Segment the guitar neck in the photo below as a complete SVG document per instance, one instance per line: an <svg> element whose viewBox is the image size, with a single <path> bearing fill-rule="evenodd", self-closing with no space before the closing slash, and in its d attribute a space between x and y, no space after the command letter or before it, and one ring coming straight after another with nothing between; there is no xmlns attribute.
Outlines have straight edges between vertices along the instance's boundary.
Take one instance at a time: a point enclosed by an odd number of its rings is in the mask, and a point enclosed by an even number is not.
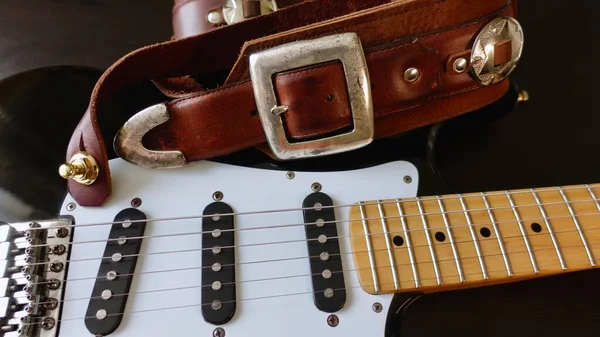
<svg viewBox="0 0 600 337"><path fill-rule="evenodd" d="M385 200L363 201L353 206L350 211L350 234L354 262L361 286L367 292L375 294L417 291L430 292L503 283L594 268L600 256L600 204L596 197L600 195L600 184L543 188Z"/></svg>

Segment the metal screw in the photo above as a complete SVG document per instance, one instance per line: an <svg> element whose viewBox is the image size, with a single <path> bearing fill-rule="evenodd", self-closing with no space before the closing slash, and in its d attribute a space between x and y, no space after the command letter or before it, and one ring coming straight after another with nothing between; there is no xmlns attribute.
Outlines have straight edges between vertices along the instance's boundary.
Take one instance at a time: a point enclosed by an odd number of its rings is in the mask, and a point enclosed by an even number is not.
<svg viewBox="0 0 600 337"><path fill-rule="evenodd" d="M212 249L212 253L215 255L219 254L221 251L221 247L217 245L215 245Z"/></svg>
<svg viewBox="0 0 600 337"><path fill-rule="evenodd" d="M213 337L225 337L225 330L223 328L219 327L220 328L216 328L213 332Z"/></svg>
<svg viewBox="0 0 600 337"><path fill-rule="evenodd" d="M459 58L455 60L453 64L453 70L457 73L463 73L467 68L467 60L464 58Z"/></svg>
<svg viewBox="0 0 600 337"><path fill-rule="evenodd" d="M220 290L222 285L220 281L214 281L212 284L212 289L216 291L216 290Z"/></svg>
<svg viewBox="0 0 600 337"><path fill-rule="evenodd" d="M314 209L317 211L321 211L323 207L324 206L320 203L315 203L314 205Z"/></svg>
<svg viewBox="0 0 600 337"><path fill-rule="evenodd" d="M73 202L71 202L66 205L66 209L69 211L71 211L75 210L76 206L77 205Z"/></svg>
<svg viewBox="0 0 600 337"><path fill-rule="evenodd" d="M320 234L318 238L318 242L322 244L327 242L327 236L323 234Z"/></svg>
<svg viewBox="0 0 600 337"><path fill-rule="evenodd" d="M223 193L219 191L217 191L213 193L213 196L212 196L215 201L219 201L223 199Z"/></svg>
<svg viewBox="0 0 600 337"><path fill-rule="evenodd" d="M326 261L329 260L329 256L330 257L328 252L323 252L320 254L320 258L322 261Z"/></svg>
<svg viewBox="0 0 600 337"><path fill-rule="evenodd" d="M327 322L330 327L336 327L339 323L339 317L338 319L337 315L331 314L333 315L329 315L327 319Z"/></svg>
<svg viewBox="0 0 600 337"><path fill-rule="evenodd" d="M294 179L295 177L295 173L292 171L290 171L286 173L286 178L289 179Z"/></svg>
<svg viewBox="0 0 600 337"><path fill-rule="evenodd" d="M411 67L406 70L404 74L404 79L408 82L412 82L416 81L419 77L420 76L420 72L417 68Z"/></svg>
<svg viewBox="0 0 600 337"><path fill-rule="evenodd" d="M49 310L52 310L57 308L58 304L58 300L54 298L48 298L44 304L44 307Z"/></svg>
<svg viewBox="0 0 600 337"><path fill-rule="evenodd" d="M407 175L408 176L404 176L403 179L403 181L408 184L412 182L412 177Z"/></svg>
<svg viewBox="0 0 600 337"><path fill-rule="evenodd" d="M220 229L216 229L212 231L212 236L215 238L217 238L221 236L221 231Z"/></svg>
<svg viewBox="0 0 600 337"><path fill-rule="evenodd" d="M142 201L141 199L136 197L137 198L133 198L131 202L131 206L135 208L137 208L142 205Z"/></svg>
<svg viewBox="0 0 600 337"><path fill-rule="evenodd" d="M107 279L112 281L112 280L116 279L117 275L118 274L114 271L109 271L106 276Z"/></svg>
<svg viewBox="0 0 600 337"><path fill-rule="evenodd" d="M107 311L103 309L101 309L96 312L96 318L99 320L103 320L107 315Z"/></svg>
<svg viewBox="0 0 600 337"><path fill-rule="evenodd" d="M51 250L53 254L57 255L61 255L65 253L66 251L66 247L63 245L55 245L57 246L53 246Z"/></svg>
<svg viewBox="0 0 600 337"><path fill-rule="evenodd" d="M69 232L67 229L68 228L61 227L59 228L57 228L55 232L57 237L62 238L68 237L67 236Z"/></svg>
<svg viewBox="0 0 600 337"><path fill-rule="evenodd" d="M122 227L125 228L129 228L131 226L132 222L129 220L124 220L122 224Z"/></svg>
<svg viewBox="0 0 600 337"><path fill-rule="evenodd" d="M117 241L119 245L122 245L126 243L127 241L126 237L124 236L119 236L119 237Z"/></svg>
<svg viewBox="0 0 600 337"><path fill-rule="evenodd" d="M376 302L372 305L372 307L373 311L377 313L380 313L381 312L383 308L381 304L382 303Z"/></svg>
<svg viewBox="0 0 600 337"><path fill-rule="evenodd" d="M321 227L324 226L325 222L324 220L320 218L321 219L317 219L316 222L317 227Z"/></svg>
<svg viewBox="0 0 600 337"><path fill-rule="evenodd" d="M211 305L211 306L213 310L217 310L221 309L222 305L221 301L217 300L214 300Z"/></svg>
<svg viewBox="0 0 600 337"><path fill-rule="evenodd" d="M60 281L57 279L49 279L47 285L48 289L53 290L55 290L59 289L60 285Z"/></svg>
<svg viewBox="0 0 600 337"><path fill-rule="evenodd" d="M220 263L216 262L214 264L213 262L212 269L215 273L216 272L220 271L222 266L221 265Z"/></svg>
<svg viewBox="0 0 600 337"><path fill-rule="evenodd" d="M330 279L332 275L332 272L328 269L324 269L326 270L323 270L322 274L323 278L328 279Z"/></svg>
<svg viewBox="0 0 600 337"><path fill-rule="evenodd" d="M55 321L53 318L49 317L45 317L41 325L44 330L48 330L52 329L55 325Z"/></svg>
<svg viewBox="0 0 600 337"><path fill-rule="evenodd" d="M316 182L311 185L311 190L314 192L320 192L322 188L322 185L320 183Z"/></svg>
<svg viewBox="0 0 600 337"><path fill-rule="evenodd" d="M220 220L221 218L219 214L218 213L214 213L216 214L212 216L212 220L215 221L215 222Z"/></svg>
<svg viewBox="0 0 600 337"><path fill-rule="evenodd" d="M54 262L50 264L50 270L53 272L59 272L63 270L64 264L61 262Z"/></svg>
<svg viewBox="0 0 600 337"><path fill-rule="evenodd" d="M333 297L334 293L333 289L331 288L326 288L324 292L325 297L329 298Z"/></svg>

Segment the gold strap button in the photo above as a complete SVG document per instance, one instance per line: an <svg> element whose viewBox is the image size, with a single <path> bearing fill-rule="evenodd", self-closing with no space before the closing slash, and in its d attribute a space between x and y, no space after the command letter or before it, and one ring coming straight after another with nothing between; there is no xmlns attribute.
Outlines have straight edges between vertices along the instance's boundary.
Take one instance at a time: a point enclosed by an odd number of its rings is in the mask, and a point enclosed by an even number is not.
<svg viewBox="0 0 600 337"><path fill-rule="evenodd" d="M66 179L71 179L81 184L90 185L96 181L99 173L99 168L94 158L86 152L78 152L73 155L69 162L60 166L59 171L60 176Z"/></svg>

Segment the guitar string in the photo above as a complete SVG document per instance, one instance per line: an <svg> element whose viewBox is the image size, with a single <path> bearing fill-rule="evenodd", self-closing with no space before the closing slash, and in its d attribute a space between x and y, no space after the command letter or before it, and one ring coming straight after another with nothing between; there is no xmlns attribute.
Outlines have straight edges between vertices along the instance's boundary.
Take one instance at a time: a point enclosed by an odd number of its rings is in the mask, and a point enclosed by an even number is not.
<svg viewBox="0 0 600 337"><path fill-rule="evenodd" d="M229 282L221 283L221 286L227 286L236 285L244 283L263 282L296 278L310 277L322 275L322 273L310 273L308 274L303 274L273 277L240 281ZM198 285L174 288L168 288L116 294L112 294L111 297L162 292L175 291L187 289L194 289L199 288L212 287L212 284L202 284ZM346 273L358 273L359 271L370 270L374 268L368 267L362 268L346 269L335 271L331 271L331 274ZM93 296L89 297L75 298L59 300L53 303L57 303L97 299L102 299L102 296ZM524 254L528 254L529 250L513 251L508 253L509 256ZM485 259L503 256L502 252L495 254L486 254L481 257ZM459 257L459 261L465 261L471 259L479 259L479 255L471 256ZM396 269L410 266L414 264L412 263L398 263L394 265ZM377 270L387 269L391 270L392 266L384 263L376 267ZM576 248L585 247L581 244L575 245L562 246L561 249ZM416 265L430 264L434 262L432 259L413 263ZM444 262L455 262L456 258L450 258L446 259L437 259L437 263ZM96 279L92 277L91 278L75 279L63 281L61 283L85 280ZM555 248L541 248L534 251L537 252L551 250L555 250ZM43 305L54 302L34 302L35 305ZM123 274L118 277L140 275L138 274ZM28 297L26 295L22 296L14 296L15 299ZM600 243L590 244L588 246L598 246ZM414 279L402 281L414 281ZM383 251L386 249L381 249L378 251ZM97 277L101 279L106 277ZM506 269L501 270L506 272Z"/></svg>
<svg viewBox="0 0 600 337"><path fill-rule="evenodd" d="M221 265L221 268L227 267L256 264L282 262L295 260L312 259L320 258L320 256L312 256L303 256L277 259L253 261L241 263L225 264ZM176 272L212 268L212 264L211 266L201 266L182 268L160 270L145 272L138 272L122 274L118 275L121 277L154 274L169 272ZM475 244L471 239L466 241L455 241L454 244L450 243L437 243L433 245L437 247L449 245L450 246L455 246L458 244ZM328 255L331 257L336 256L360 254L369 252L367 249L362 251L354 251L342 252ZM107 276L97 276L95 277L91 277L79 278L62 281L63 282L70 282L99 279L105 279ZM577 232L577 230L570 230L566 231L555 231L554 234L567 234ZM490 237L488 238L477 239L481 243L488 241L496 241L498 238ZM550 234L542 233L528 234L528 238L532 238L536 236L544 236ZM53 281L32 282L31 285L39 285L53 283ZM422 245L416 245L410 246L414 249L419 248L428 248L429 245L424 244ZM512 236L501 236L505 239L521 238L523 235L516 235ZM384 251L388 252L388 249L375 249L370 251L374 253ZM27 277L14 277L14 279L24 279ZM395 248L391 250L398 250L402 248ZM599 228L589 230L600 230ZM548 248L552 250L557 248ZM454 258L447 261L455 260Z"/></svg>
<svg viewBox="0 0 600 337"><path fill-rule="evenodd" d="M438 196L442 200L459 200L461 197L466 201L471 198L481 198L481 194L467 193L461 194L453 194L437 196L411 197L403 197L387 199L382 201L374 201L372 200L363 202L365 206L374 205L396 204L399 200L402 203L416 202L437 201ZM483 193L486 197L527 194L550 192L555 192L561 189L564 191L591 190L595 193L594 188L600 188L600 185L594 184L586 184L582 186L571 186L563 187L559 186L543 188L531 188L527 190L487 192ZM223 216L262 215L267 214L299 211L314 210L314 207L302 207L300 208L294 208L254 211L225 213L219 215ZM214 216L214 214L206 215L195 215L175 217L169 217L133 220L128 220L132 223L143 222L159 222L201 219ZM60 226L65 228L74 227L85 227L121 224L123 220L119 221L113 221L66 225ZM328 209L349 208L358 205L354 204L322 206L323 209ZM598 202L600 199L595 197L588 200L581 200L581 202ZM442 214L438 212L431 212L423 215L431 215ZM46 228L32 228L29 230L42 230ZM570 201L567 203L578 202L576 201ZM565 204L568 202L559 202ZM487 210L486 207L481 210Z"/></svg>
<svg viewBox="0 0 600 337"><path fill-rule="evenodd" d="M518 210L527 207L532 207L560 205L570 205L580 203L594 202L596 208L600 208L600 204L596 203L600 200L592 199L594 200L578 200L566 202L560 202L520 205L501 207L493 207L473 209L439 212L427 212L394 216L374 217L327 221L323 223L347 223L365 220L397 219L426 216L437 215L462 214L469 215L475 212L484 211L513 210ZM316 222L301 223L283 224L245 228L224 229L219 231L221 234L229 232L236 232L256 230L264 230L282 228L287 228L311 225L316 225ZM212 234L214 231L197 231L195 232L177 233L150 235L145 235L128 237L126 238L132 240L184 236L206 234ZM111 239L104 239L81 241L76 241L63 244L65 245L87 244L96 243L106 243L120 240L120 238L113 238ZM34 248L55 246L53 244L39 244L28 246ZM132 223L135 221L123 220L116 223L130 222ZM278 244L287 242L271 242L265 244ZM515 221L502 221L505 223L510 223ZM570 218L575 218L572 216L566 216ZM497 224L503 223L501 222L494 222ZM593 213L592 215L596 215L599 213ZM580 214L575 214L575 216L580 216ZM222 213L218 216L224 216ZM368 206L368 204L363 205Z"/></svg>
<svg viewBox="0 0 600 337"><path fill-rule="evenodd" d="M296 243L306 243L319 240L319 238L301 239L282 241L264 242L248 244L219 246L220 249L247 248L252 247ZM521 219L521 223L534 221L544 221L562 219L578 219L582 217L600 215L600 213L595 212L591 213L576 214L576 218L570 215ZM200 248L152 253L121 255L125 257L171 254L189 252L212 251L214 247ZM463 225L451 225L451 229L456 229L496 224L499 225L516 224L520 222L516 220L505 220L492 222L490 221L473 223L472 225L467 224ZM387 220L401 217L396 216L365 218L353 220L346 220L326 221L325 223L333 224L364 220L368 221L385 219ZM340 239L372 236L383 234L380 232L372 232L374 233L349 235L328 236L327 239ZM78 262L107 259L113 258L111 256L104 256L100 257L76 259L67 260L62 262ZM174 236L186 236L208 234L213 232L207 231L192 232L175 234L166 234L167 237ZM422 229L417 228L413 229L408 229L406 233L420 232L433 231L434 229L440 231L447 231L445 227ZM128 240L149 239L159 238L164 236L158 235L152 236L144 236L124 237ZM30 263L31 266L52 264L53 260L44 262L38 262ZM400 229L395 231L388 231L387 234L392 234L405 233L406 232ZM100 240L87 243L101 243L113 241L111 238L107 240ZM315 225L316 221L301 225ZM54 246L49 244L41 247ZM266 227L262 229L271 229L271 227ZM287 226L297 226L294 224ZM572 231L578 231L577 229Z"/></svg>
<svg viewBox="0 0 600 337"><path fill-rule="evenodd" d="M318 293L324 293L324 291L305 291L303 292L288 293L240 299L234 300L221 301L221 304L246 302L251 301L304 295L312 295ZM130 315L142 313L189 308L208 305L212 305L212 303L195 303L197 304L182 305L170 307L136 310L124 313L107 313L105 317L124 315ZM84 320L89 318L96 319L96 315L92 316L88 316L67 318L56 320L56 323L71 321ZM361 288L374 285L374 284L368 283L364 285L351 286L340 288L333 288L334 294L337 291ZM26 326L42 324L44 317L31 317L34 319L41 319L37 322L25 323L22 325ZM436 280L436 277L421 278L420 281L425 281ZM467 273L463 274L466 276L473 275L481 275L480 270L479 272ZM499 269L489 270L489 272L504 272L505 268ZM521 272L526 269L527 271L531 268L524 268L522 269L515 269L514 272ZM378 284L388 286L395 284L392 282ZM459 275L452 274L444 277L458 277ZM442 288L442 286L431 286L428 288ZM543 263L538 265L543 266L549 265L547 263ZM405 281L414 283L414 279ZM451 284L464 284L462 283L455 282ZM410 289L420 289L424 287L412 288ZM502 278L511 279L508 277L504 277ZM510 283L513 281L509 281L506 283ZM580 262L580 260L575 261Z"/></svg>

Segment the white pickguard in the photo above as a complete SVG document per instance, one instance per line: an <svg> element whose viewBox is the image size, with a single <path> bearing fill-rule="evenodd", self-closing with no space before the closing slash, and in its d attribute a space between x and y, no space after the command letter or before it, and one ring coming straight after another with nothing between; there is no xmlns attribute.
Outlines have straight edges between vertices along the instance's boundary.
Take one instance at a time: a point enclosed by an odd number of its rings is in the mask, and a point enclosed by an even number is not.
<svg viewBox="0 0 600 337"><path fill-rule="evenodd" d="M351 254L348 226L348 207L336 209L347 294L345 307L336 313L340 324L334 328L327 325L328 313L319 311L314 305L313 298L304 228L298 225L281 228L245 230L249 228L288 224L301 224L304 218L301 211L280 212L256 215L240 215L235 217L236 234L236 245L249 247L236 248L237 308L234 318L223 326L227 337L255 337L260 336L313 337L383 336L391 295L377 296L367 294L360 287ZM72 212L62 212L74 216L77 224L109 222L136 197L142 198L141 210L150 219L201 215L205 206L213 202L212 195L214 191L223 191L225 201L237 212L301 208L303 199L311 192L311 184L318 181L323 187L322 192L328 194L336 205L348 205L363 200L416 196L419 179L416 167L407 162L395 162L360 170L336 172L296 172L293 179L286 178L286 172L241 167L205 161L192 163L180 170L147 170L116 159L110 162L113 190L111 197L103 207L76 207ZM201 234L144 238L124 317L119 327L110 337L211 336L216 326L206 323L201 316ZM104 242L72 245L72 260L92 259L70 264L59 337L90 337L83 320L99 265L104 249ZM145 236L201 232L201 219L169 221L148 221ZM74 242L101 240L108 238L110 225L76 227ZM376 301L384 305L381 313L374 312L372 306ZM404 183L403 176L412 176L412 183ZM248 262L289 259L277 262L249 263ZM62 210L73 199L67 196ZM283 241L300 241L291 243L277 243ZM181 271L160 272L174 269Z"/></svg>

